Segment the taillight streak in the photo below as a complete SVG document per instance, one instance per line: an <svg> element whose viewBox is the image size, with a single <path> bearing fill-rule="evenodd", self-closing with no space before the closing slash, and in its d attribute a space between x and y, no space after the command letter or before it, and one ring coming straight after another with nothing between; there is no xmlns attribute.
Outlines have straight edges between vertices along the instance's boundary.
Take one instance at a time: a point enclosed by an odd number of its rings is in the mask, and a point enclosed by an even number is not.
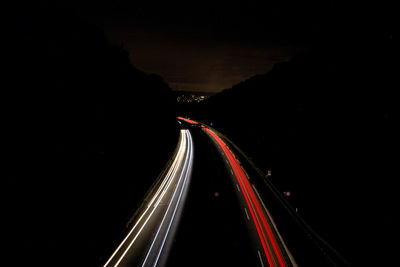
<svg viewBox="0 0 400 267"><path fill-rule="evenodd" d="M267 222L265 216L257 199L245 175L243 170L236 159L231 151L227 147L223 141L213 132L206 128L204 129L215 139L222 149L228 159L241 188L245 199L256 227L258 234L266 256L269 264L271 266L286 266L282 256L275 239ZM279 263L279 265L272 256L271 249L269 242L272 246ZM266 237L264 232L261 229L263 225L267 233L268 239Z"/></svg>
<svg viewBox="0 0 400 267"><path fill-rule="evenodd" d="M177 117L177 119L182 120L191 124L200 124L198 122L188 119L181 117Z"/></svg>

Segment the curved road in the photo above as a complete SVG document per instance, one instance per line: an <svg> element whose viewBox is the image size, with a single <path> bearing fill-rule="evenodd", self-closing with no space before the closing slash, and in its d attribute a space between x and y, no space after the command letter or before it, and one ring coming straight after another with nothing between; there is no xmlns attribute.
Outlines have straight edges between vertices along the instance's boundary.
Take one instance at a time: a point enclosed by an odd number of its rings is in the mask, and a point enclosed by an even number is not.
<svg viewBox="0 0 400 267"><path fill-rule="evenodd" d="M150 266L163 266L165 262L175 233L177 228L187 193L190 181L193 158L193 144L191 135L189 130L181 130L177 151L174 156L174 160L157 188L152 189L153 194L150 194L146 199L141 212L136 222L124 239L105 264L104 267Z"/></svg>
<svg viewBox="0 0 400 267"><path fill-rule="evenodd" d="M240 199L242 208L246 216L250 233L258 241L259 245L256 249L258 254L261 266L277 266L281 267L292 266L297 266L293 258L280 235L276 226L273 220L261 198L254 184L251 184L246 173L233 153L219 136L214 132L208 128L203 126L203 129L215 143L219 149L222 157L224 158L228 169L230 170L234 185L236 186L238 198Z"/></svg>
<svg viewBox="0 0 400 267"><path fill-rule="evenodd" d="M182 265L185 254L191 254L196 246L200 246L201 251L205 252L206 248L199 245L200 239L205 239L203 244L212 243L216 233L207 237L212 231L205 229L205 236L193 240L193 231L200 231L199 227L195 227L196 222L184 220L184 229L180 231L176 240L175 236L189 189L193 162L193 143L190 131L182 128L177 149L168 168L165 170L165 174L151 190L145 200L133 226L103 267L152 266L163 266L167 264L167 260L172 248L172 257L168 262L169 266ZM239 246L247 246L242 251L251 258L248 264L264 267L268 266L281 267L298 266L294 260L281 237L275 224L257 190L238 160L220 136L209 128L194 121L178 117L183 125L196 126L196 133L202 131L216 147L222 162L221 166L229 173L232 183L225 185L226 190L231 192L232 197L237 199L236 203L232 199L226 204L236 206L237 214L241 213L244 215L234 219L222 218L222 225L229 226L234 226L235 235L248 235L248 241ZM207 217L205 206L205 202L200 201L202 213L198 208L192 214L201 212L200 216ZM173 242L177 244L184 244L179 249L172 246ZM202 258L212 256L201 253ZM197 263L190 257L191 265ZM237 222L242 221L243 229ZM201 178L203 182L205 177L203 173Z"/></svg>

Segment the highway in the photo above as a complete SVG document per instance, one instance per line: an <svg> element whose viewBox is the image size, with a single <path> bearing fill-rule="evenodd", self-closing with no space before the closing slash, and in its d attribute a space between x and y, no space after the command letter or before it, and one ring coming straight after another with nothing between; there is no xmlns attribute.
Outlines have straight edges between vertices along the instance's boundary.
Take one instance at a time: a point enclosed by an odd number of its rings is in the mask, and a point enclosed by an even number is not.
<svg viewBox="0 0 400 267"><path fill-rule="evenodd" d="M232 179L237 195L241 202L241 206L247 220L250 234L257 239L259 246L255 245L261 266L277 266L281 267L292 266L298 266L287 248L271 216L261 198L254 184L251 184L246 173L233 153L219 136L207 127L203 127L203 131L207 133L209 137L213 140L220 151L221 156L225 159L226 165L230 171Z"/></svg>
<svg viewBox="0 0 400 267"><path fill-rule="evenodd" d="M247 229L244 230L250 238L250 243L245 245L250 247L255 253L251 254L258 259L251 263L256 266L278 266L282 267L291 266L297 266L296 262L284 242L272 217L262 199L256 187L256 185L250 182L250 178L232 151L218 134L206 126L195 121L186 118L178 117L178 119L198 128L198 126L215 146L225 164L226 171L232 179L228 190L234 191L243 216L242 220L246 221ZM243 229L238 228L236 233L238 236ZM217 177L223 179L229 178L227 176ZM230 205L236 205L232 200ZM232 223L227 220L226 224Z"/></svg>
<svg viewBox="0 0 400 267"><path fill-rule="evenodd" d="M345 260L310 228L282 198L276 190L261 176L237 147L223 135L207 125L182 117L178 117L181 129L177 148L164 171L146 196L141 207L131 219L130 227L125 237L105 263L103 267L154 266L174 267L179 266L253 266L268 267L325 266L348 266Z"/></svg>
<svg viewBox="0 0 400 267"><path fill-rule="evenodd" d="M172 163L168 166L164 176L155 185L146 198L139 213L137 213L136 219L134 224L125 237L104 265L104 267L150 266L161 266L165 265L173 239L177 229L189 187L191 176L193 160L193 141L189 130L181 129L178 143L178 147L173 157Z"/></svg>

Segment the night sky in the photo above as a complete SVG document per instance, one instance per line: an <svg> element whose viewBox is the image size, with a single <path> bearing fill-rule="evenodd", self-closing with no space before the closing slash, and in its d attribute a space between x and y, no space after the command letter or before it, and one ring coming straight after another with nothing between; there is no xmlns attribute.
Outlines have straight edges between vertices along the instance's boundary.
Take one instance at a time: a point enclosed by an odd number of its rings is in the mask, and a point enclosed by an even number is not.
<svg viewBox="0 0 400 267"><path fill-rule="evenodd" d="M288 60L299 48L292 45L277 45L265 40L253 42L249 40L218 40L208 33L199 31L193 32L186 28L164 27L149 25L119 24L115 23L105 27L108 36L113 42L123 44L124 48L129 52L132 63L138 68L149 73L156 73L162 76L174 90L217 92L229 87L256 74L261 74L270 70L274 63Z"/></svg>
<svg viewBox="0 0 400 267"><path fill-rule="evenodd" d="M259 1L255 0L245 1L156 1L107 1L68 2L64 3L90 22L100 25L104 30L108 39L113 43L120 44L129 52L132 63L138 68L148 73L160 74L174 90L218 92L251 77L256 74L267 73L275 63L289 60L293 56L313 45L315 38L329 22L329 18L335 5L333 1L320 2L311 0L304 1L300 4L295 1Z"/></svg>

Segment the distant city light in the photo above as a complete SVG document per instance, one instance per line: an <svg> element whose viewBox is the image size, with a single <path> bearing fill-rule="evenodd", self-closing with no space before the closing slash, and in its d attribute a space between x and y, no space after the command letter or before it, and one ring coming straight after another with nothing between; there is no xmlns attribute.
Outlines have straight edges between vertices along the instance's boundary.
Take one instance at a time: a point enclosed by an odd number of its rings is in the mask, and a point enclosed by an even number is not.
<svg viewBox="0 0 400 267"><path fill-rule="evenodd" d="M210 97L207 95L201 95L189 93L183 93L179 95L178 94L177 99L176 97L178 103L197 103L201 102L205 100Z"/></svg>

